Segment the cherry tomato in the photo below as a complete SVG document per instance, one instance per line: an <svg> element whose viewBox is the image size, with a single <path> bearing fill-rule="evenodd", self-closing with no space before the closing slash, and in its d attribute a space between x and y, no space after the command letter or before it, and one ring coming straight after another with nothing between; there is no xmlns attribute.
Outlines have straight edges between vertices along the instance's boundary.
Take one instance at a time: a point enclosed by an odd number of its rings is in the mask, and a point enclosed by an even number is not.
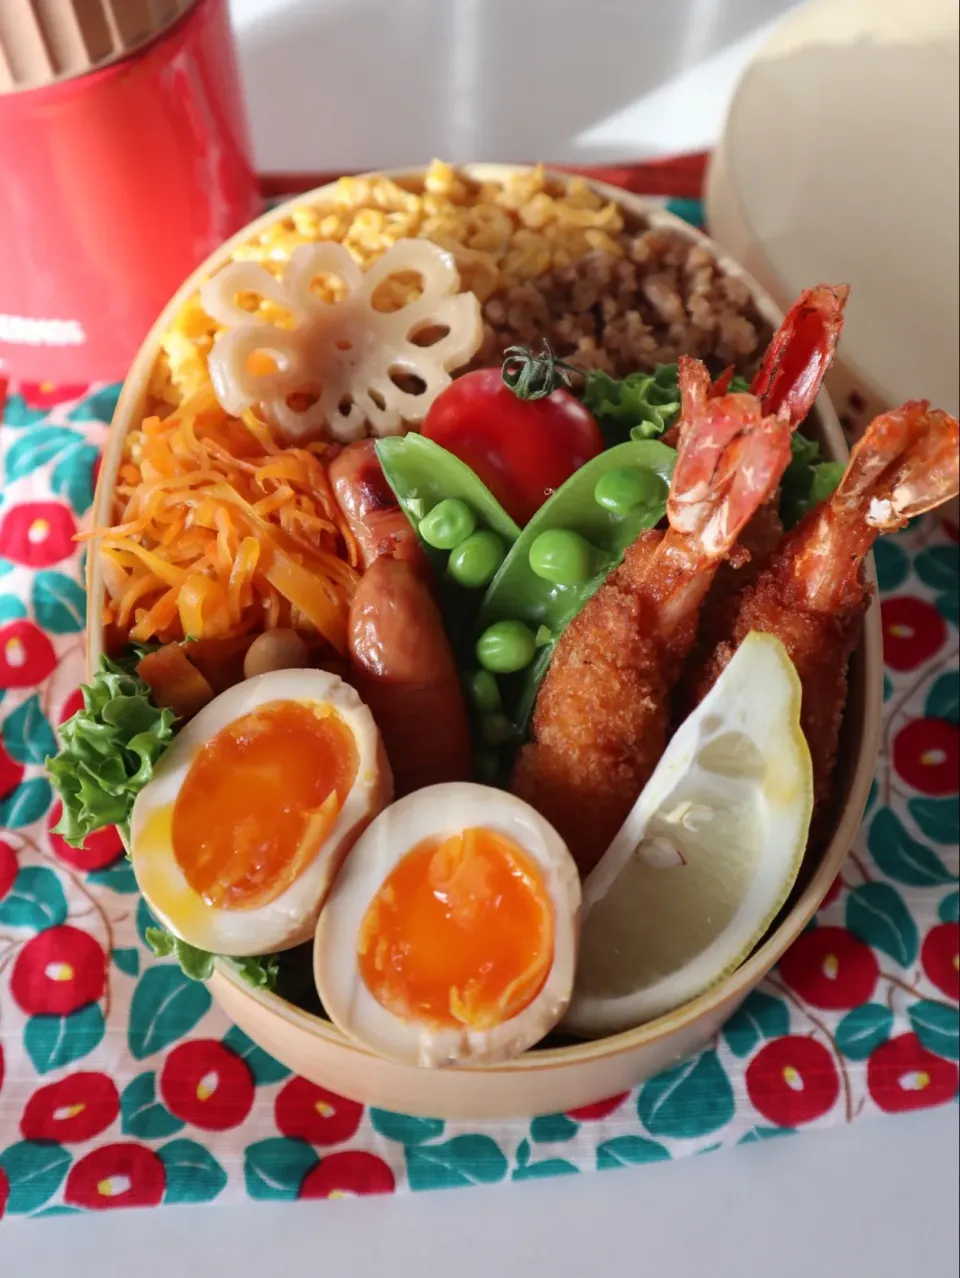
<svg viewBox="0 0 960 1278"><path fill-rule="evenodd" d="M455 380L435 401L424 419L423 434L462 460L475 472L518 524L524 526L549 496L575 472L604 448L599 428L589 411L567 390L559 388L540 398L522 398L504 382L500 368L488 368L471 372Z"/></svg>

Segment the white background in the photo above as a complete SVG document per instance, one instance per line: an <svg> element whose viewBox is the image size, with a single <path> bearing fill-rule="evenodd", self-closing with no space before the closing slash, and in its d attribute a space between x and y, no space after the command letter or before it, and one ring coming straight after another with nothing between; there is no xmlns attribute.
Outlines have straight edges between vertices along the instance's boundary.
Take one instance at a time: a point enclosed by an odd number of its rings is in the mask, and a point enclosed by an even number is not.
<svg viewBox="0 0 960 1278"><path fill-rule="evenodd" d="M552 1278L600 1273L685 1278L953 1278L958 1270L958 1109L867 1122L664 1165L506 1187L352 1202L189 1208L5 1224L0 1231L0 1274L5 1278L128 1278L272 1278L304 1275L488 1278L542 1273ZM416 164L435 156L451 160L620 161L707 147L716 139L736 77L775 20L793 7L789 0L232 0L258 167L276 172Z"/></svg>

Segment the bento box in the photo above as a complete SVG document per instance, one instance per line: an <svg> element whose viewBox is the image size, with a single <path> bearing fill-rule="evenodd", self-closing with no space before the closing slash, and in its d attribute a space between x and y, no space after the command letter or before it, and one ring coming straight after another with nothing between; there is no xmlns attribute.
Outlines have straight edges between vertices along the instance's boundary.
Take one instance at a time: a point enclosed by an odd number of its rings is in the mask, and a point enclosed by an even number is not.
<svg viewBox="0 0 960 1278"><path fill-rule="evenodd" d="M252 986L229 960L217 958L208 980L210 991L228 1016L260 1046L297 1073L340 1094L379 1107L422 1116L478 1119L566 1111L620 1092L704 1047L804 929L835 879L855 837L867 799L879 747L882 697L882 652L878 609L875 600L868 609L849 669L849 693L842 724L832 809L814 854L807 855L790 895L763 937L741 964L680 1006L633 1028L584 1041L557 1033L511 1059L430 1069L378 1055L345 1034L321 1013L288 1000L269 988ZM115 489L122 480L125 441L164 390L158 369L162 344L214 272L236 258L249 261L290 252L284 240L337 215L337 188L329 185L273 209L220 248L178 291L157 321L131 367L118 402L99 477L93 518L101 529L115 520ZM625 227L652 233L633 251L639 263L644 253L658 252L658 234L674 254L682 246L683 265L668 262L645 275L646 297L665 316L663 330L674 343L684 340L670 325L672 281L682 278L694 291L703 280L704 306L711 304L709 291L722 279L721 297L731 312L716 329L734 350L743 337L743 314L750 313L754 326L773 332L783 317L759 286L702 234L654 204L604 184L580 181L574 190L591 192L584 223L599 247L609 232L592 214L599 208L615 210ZM88 666L92 673L111 640L103 619L108 598L103 565L93 545L88 558ZM804 426L829 461L842 462L848 457L844 438L830 401L821 393ZM618 276L616 268L600 286L573 284L583 296L580 314L570 319L569 334L589 351L590 337L579 338L603 311L602 290L622 296L631 284ZM484 341L489 345L491 314L512 341L523 326L526 284L503 304L486 304ZM525 233L516 247L517 254L536 254L545 211L534 188L523 209ZM534 171L517 166L475 165L463 168L464 180L482 183L519 182ZM384 175L418 198L429 196L437 181L437 168L405 170ZM619 343L646 341L649 360L656 362L649 335L634 335L610 303L606 331ZM365 223L374 251L383 226L397 210L385 209ZM536 183L549 182L551 191L568 189L569 177L537 170ZM474 245L497 230L473 225ZM874 584L872 559L865 571Z"/></svg>

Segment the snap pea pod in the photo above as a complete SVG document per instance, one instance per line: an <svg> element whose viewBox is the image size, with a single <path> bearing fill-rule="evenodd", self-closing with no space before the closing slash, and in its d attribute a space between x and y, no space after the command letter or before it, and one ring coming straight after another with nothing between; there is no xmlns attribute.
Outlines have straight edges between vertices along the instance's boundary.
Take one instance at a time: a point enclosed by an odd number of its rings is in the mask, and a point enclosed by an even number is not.
<svg viewBox="0 0 960 1278"><path fill-rule="evenodd" d="M485 590L521 531L477 475L453 454L417 433L378 440L376 451L388 483L423 544L429 561L441 585L441 599L447 632L456 653L471 639L473 621Z"/></svg>
<svg viewBox="0 0 960 1278"><path fill-rule="evenodd" d="M624 552L642 531L654 527L665 513L667 495L675 457L674 450L654 440L627 442L609 449L580 468L538 511L518 536L483 598L474 627L474 659L496 678L501 701L496 710L506 715L513 728L510 752L525 738L539 685L548 667L554 646L564 629L621 560ZM536 635L537 652L518 669L516 662L505 661L495 640L504 626L522 627ZM485 707L477 706L481 720L492 702L486 685Z"/></svg>

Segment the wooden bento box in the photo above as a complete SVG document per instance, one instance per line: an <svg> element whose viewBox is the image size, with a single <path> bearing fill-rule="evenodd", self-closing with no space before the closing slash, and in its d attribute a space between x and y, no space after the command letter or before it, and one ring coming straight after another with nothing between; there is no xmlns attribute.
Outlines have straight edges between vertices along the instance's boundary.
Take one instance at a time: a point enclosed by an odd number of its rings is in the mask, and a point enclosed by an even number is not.
<svg viewBox="0 0 960 1278"><path fill-rule="evenodd" d="M833 831L815 862L809 860L779 921L743 965L693 1001L637 1029L593 1041L531 1050L516 1059L496 1065L429 1070L393 1063L359 1048L328 1021L303 1010L268 991L251 988L227 963L218 960L208 988L225 1012L255 1042L297 1073L338 1093L372 1105L412 1114L453 1119L481 1119L564 1111L619 1093L702 1048L801 933L832 884L853 842L866 802L879 747L881 719L882 647L876 600L866 616L860 645L853 658L838 768L838 791ZM209 275L230 259L233 251L295 208L325 200L332 188L327 185L268 212L221 247L183 285L160 316L133 362L118 402L99 478L93 514L96 526L108 525L125 434L140 421L162 334L180 307ZM761 314L774 328L782 317L767 294L705 236L645 199L600 183L591 183L603 198L618 203L626 218L665 228L709 249L724 271L745 281ZM88 667L95 668L103 648L104 585L94 545L88 559ZM806 425L816 433L826 458L843 461L848 453L836 414L823 393ZM519 172L518 165L465 165L467 176L496 181ZM385 173L408 184L422 178L423 169Z"/></svg>

